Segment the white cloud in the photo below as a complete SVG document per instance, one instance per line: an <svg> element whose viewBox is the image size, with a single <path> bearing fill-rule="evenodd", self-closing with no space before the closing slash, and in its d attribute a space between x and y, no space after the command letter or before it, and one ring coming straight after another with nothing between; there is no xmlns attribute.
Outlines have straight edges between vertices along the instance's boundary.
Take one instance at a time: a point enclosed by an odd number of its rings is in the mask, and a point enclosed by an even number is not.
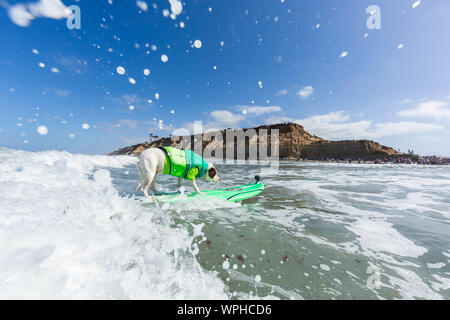
<svg viewBox="0 0 450 320"><path fill-rule="evenodd" d="M310 97L314 92L314 88L311 86L306 86L302 88L296 93L300 96L305 99Z"/></svg>
<svg viewBox="0 0 450 320"><path fill-rule="evenodd" d="M33 19L41 17L49 18L54 19L58 19L67 18L71 14L71 10L70 10L59 0L40 0L40 1L33 3L10 5L6 3L1 4L8 10L8 14L11 20L16 24L23 27L27 27Z"/></svg>
<svg viewBox="0 0 450 320"><path fill-rule="evenodd" d="M283 116L273 116L266 119L266 123L269 124L277 124L287 122L293 122L296 120L294 119L289 117Z"/></svg>
<svg viewBox="0 0 450 320"><path fill-rule="evenodd" d="M8 9L8 14L11 20L16 24L23 27L27 27L30 23L30 21L34 19L34 16L30 13L28 12L26 7L22 4L18 4L13 6Z"/></svg>
<svg viewBox="0 0 450 320"><path fill-rule="evenodd" d="M420 133L428 132L443 129L443 127L441 126L429 123L407 122L387 122L385 123L381 123L375 124L374 129L371 136L375 138L394 135L400 135Z"/></svg>
<svg viewBox="0 0 450 320"><path fill-rule="evenodd" d="M404 98L401 102L398 103L401 104L408 104L414 102L414 100L408 98Z"/></svg>
<svg viewBox="0 0 450 320"><path fill-rule="evenodd" d="M239 110L241 113L235 113L228 110L215 110L210 113L210 121L202 122L202 127L194 130L194 123L189 122L183 123L183 127L181 128L184 136L188 132L208 132L222 130L228 128L237 129L241 127L241 122L242 122L250 118L277 112L282 112L282 108L278 106L255 106L240 105L236 106L231 106L228 108L235 110ZM246 124L249 125L248 121Z"/></svg>
<svg viewBox="0 0 450 320"><path fill-rule="evenodd" d="M135 129L139 127L139 121L137 120L125 119L121 119L117 124L118 126L123 127L127 127L129 129Z"/></svg>
<svg viewBox="0 0 450 320"><path fill-rule="evenodd" d="M193 130L190 130L186 128L182 127L183 128L177 128L171 132L172 136L177 137L189 136L193 134L194 130L193 129L193 124L191 125L186 125L192 129Z"/></svg>
<svg viewBox="0 0 450 320"><path fill-rule="evenodd" d="M269 123L274 123L288 121L294 122L300 124L310 133L326 139L372 139L395 135L421 133L444 129L438 125L428 123L408 122L393 122L375 123L370 120L364 120L352 122L350 116L341 111L321 115L318 115L302 119L293 119L284 117L280 118L272 118L267 121Z"/></svg>
<svg viewBox="0 0 450 320"><path fill-rule="evenodd" d="M327 114L321 115L316 115L302 120L312 124L329 123L336 123L348 121L350 118L349 116L344 114L344 111L340 111L336 112L332 112Z"/></svg>
<svg viewBox="0 0 450 320"><path fill-rule="evenodd" d="M279 90L276 94L275 92L275 96L280 96L288 94L288 90L286 89L283 89Z"/></svg>
<svg viewBox="0 0 450 320"><path fill-rule="evenodd" d="M236 106L228 107L240 111L239 115L228 110L215 110L209 114L212 119L213 120L204 124L204 130L207 131L220 130L226 128L238 128L240 123L248 118L261 116L267 114L273 113L282 112L282 108L279 106L256 106L240 105Z"/></svg>
<svg viewBox="0 0 450 320"><path fill-rule="evenodd" d="M265 114L279 112L283 111L281 110L283 109L279 106L237 106L237 107L241 112L245 112L246 115L250 115L259 116Z"/></svg>
<svg viewBox="0 0 450 320"><path fill-rule="evenodd" d="M146 121L129 119L121 119L114 123L107 122L103 122L99 123L98 127L103 130L117 132L128 132L133 130L136 131L143 131L147 132L160 131L170 131L174 128L170 125L165 125L163 121L161 120Z"/></svg>
<svg viewBox="0 0 450 320"><path fill-rule="evenodd" d="M244 116L236 114L233 113L227 110L216 110L212 112L211 111L210 116L214 119L214 123L209 124L208 128L209 127L215 126L220 128L221 127L231 127L233 128L237 126L239 122L243 120Z"/></svg>
<svg viewBox="0 0 450 320"><path fill-rule="evenodd" d="M121 142L122 143L126 145L134 145L146 142L148 142L149 138L150 137L120 137L119 139Z"/></svg>
<svg viewBox="0 0 450 320"><path fill-rule="evenodd" d="M342 110L338 112L332 112L328 114L314 116L307 118L296 120L294 122L301 124L306 130L311 132L311 133L327 139L340 139L355 138L360 136L370 128L372 122L366 120L354 122L347 122L351 119L347 114L346 116Z"/></svg>
<svg viewBox="0 0 450 320"><path fill-rule="evenodd" d="M121 97L125 102L130 103L138 103L143 101L143 99L137 95L135 94L125 94Z"/></svg>
<svg viewBox="0 0 450 320"><path fill-rule="evenodd" d="M444 119L450 120L450 110L448 102L444 101L433 100L431 101L423 102L414 108L400 111L396 114L403 117L420 118L432 118L437 120Z"/></svg>
<svg viewBox="0 0 450 320"><path fill-rule="evenodd" d="M148 98L146 97L142 97L136 94L125 94L119 97L112 97L111 99L112 103L122 110L127 109L128 109L130 105L133 105L136 109L141 110L147 110L149 105Z"/></svg>
<svg viewBox="0 0 450 320"><path fill-rule="evenodd" d="M64 89L55 89L55 93L60 97L66 97L70 95L72 93L68 90Z"/></svg>
<svg viewBox="0 0 450 320"><path fill-rule="evenodd" d="M195 134L211 132L212 131L218 131L224 129L224 127L215 127L216 123L210 122L206 123L206 124L200 121L201 125L197 123L195 124L192 122L186 122L182 124L182 127L176 128L174 128L172 132L172 136L187 136Z"/></svg>
<svg viewBox="0 0 450 320"><path fill-rule="evenodd" d="M103 122L99 123L98 127L105 130L110 131L121 131L122 129L131 130L137 129L139 127L140 121L138 120L125 119L121 119L114 123L107 122Z"/></svg>
<svg viewBox="0 0 450 320"><path fill-rule="evenodd" d="M71 10L70 10L59 0L41 0L38 2L29 4L28 7L31 13L36 17L44 17L48 18L57 19L67 18L71 14Z"/></svg>

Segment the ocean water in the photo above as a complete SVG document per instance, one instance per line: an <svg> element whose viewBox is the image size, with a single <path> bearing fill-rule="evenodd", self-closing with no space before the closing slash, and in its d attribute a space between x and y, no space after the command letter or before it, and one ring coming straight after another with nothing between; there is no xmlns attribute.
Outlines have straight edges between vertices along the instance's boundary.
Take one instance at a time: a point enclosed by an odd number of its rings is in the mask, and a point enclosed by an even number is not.
<svg viewBox="0 0 450 320"><path fill-rule="evenodd" d="M263 165L244 163L217 165L222 182L217 185L199 182L200 189L214 188L251 183L254 175L259 174L267 188L258 196L240 203L216 201L188 202L157 206L142 198L134 189L138 181L134 158L126 156L92 156L53 151L33 153L0 148L0 298L51 299L295 299L450 299L450 167L432 167L409 165L373 165L282 162L278 169ZM176 189L176 178L159 176L157 187L167 191ZM191 190L189 183L185 183L186 190Z"/></svg>

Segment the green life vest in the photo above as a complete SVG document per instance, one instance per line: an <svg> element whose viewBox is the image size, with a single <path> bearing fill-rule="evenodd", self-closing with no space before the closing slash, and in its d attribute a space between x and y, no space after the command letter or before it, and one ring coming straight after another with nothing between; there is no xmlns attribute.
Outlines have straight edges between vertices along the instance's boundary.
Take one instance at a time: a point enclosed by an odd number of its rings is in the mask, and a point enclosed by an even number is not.
<svg viewBox="0 0 450 320"><path fill-rule="evenodd" d="M188 174L189 170L195 167L198 167L198 172L195 177L201 177L205 175L208 167L208 163L199 155L187 149L183 150L172 147L163 147L166 154L163 174L169 174L176 177L185 178Z"/></svg>

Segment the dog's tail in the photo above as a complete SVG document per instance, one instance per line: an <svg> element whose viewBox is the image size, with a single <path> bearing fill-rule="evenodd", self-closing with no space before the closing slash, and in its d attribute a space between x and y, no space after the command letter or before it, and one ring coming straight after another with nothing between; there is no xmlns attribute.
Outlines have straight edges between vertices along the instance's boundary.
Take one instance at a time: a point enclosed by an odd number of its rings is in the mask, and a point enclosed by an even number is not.
<svg viewBox="0 0 450 320"><path fill-rule="evenodd" d="M139 189L142 185L143 187L144 181L144 176L140 167L140 164L141 160L138 160L137 164L136 165L137 169L139 173L140 179L139 183L136 188L136 191L139 191Z"/></svg>

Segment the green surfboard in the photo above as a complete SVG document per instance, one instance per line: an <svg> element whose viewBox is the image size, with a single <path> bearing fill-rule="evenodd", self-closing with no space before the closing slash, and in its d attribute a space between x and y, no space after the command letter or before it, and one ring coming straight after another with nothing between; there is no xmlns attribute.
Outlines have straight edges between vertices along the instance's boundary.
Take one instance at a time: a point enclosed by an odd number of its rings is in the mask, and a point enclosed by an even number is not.
<svg viewBox="0 0 450 320"><path fill-rule="evenodd" d="M225 188L224 189L208 190L202 191L205 195L200 195L195 192L186 192L182 196L180 192L165 193L158 195L152 196L156 201L162 203L173 203L181 201L208 199L214 198L234 202L240 201L256 196L264 190L264 184L261 182L257 182L259 183Z"/></svg>

